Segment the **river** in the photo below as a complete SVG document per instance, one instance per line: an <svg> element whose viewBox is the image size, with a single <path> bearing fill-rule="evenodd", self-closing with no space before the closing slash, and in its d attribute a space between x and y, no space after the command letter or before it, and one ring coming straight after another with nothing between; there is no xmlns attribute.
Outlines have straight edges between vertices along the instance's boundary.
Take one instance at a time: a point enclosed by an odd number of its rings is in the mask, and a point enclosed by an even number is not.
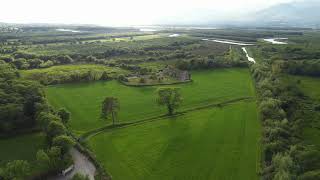
<svg viewBox="0 0 320 180"><path fill-rule="evenodd" d="M256 44L254 44L244 42L240 42L229 40L212 39L201 39L205 41L210 41L226 44L238 45L245 46L251 46Z"/></svg>
<svg viewBox="0 0 320 180"><path fill-rule="evenodd" d="M169 35L169 37L179 37L181 35L179 34L173 34Z"/></svg>
<svg viewBox="0 0 320 180"><path fill-rule="evenodd" d="M245 47L242 47L242 49L245 53L248 60L249 61L255 63L256 63L255 59L249 56L249 55Z"/></svg>
<svg viewBox="0 0 320 180"><path fill-rule="evenodd" d="M68 32L79 33L80 31L69 29L56 29L56 31Z"/></svg>
<svg viewBox="0 0 320 180"><path fill-rule="evenodd" d="M273 44L277 44L281 45L288 44L287 42L277 41L280 40L286 40L289 38L264 38L266 39L262 39L265 41Z"/></svg>

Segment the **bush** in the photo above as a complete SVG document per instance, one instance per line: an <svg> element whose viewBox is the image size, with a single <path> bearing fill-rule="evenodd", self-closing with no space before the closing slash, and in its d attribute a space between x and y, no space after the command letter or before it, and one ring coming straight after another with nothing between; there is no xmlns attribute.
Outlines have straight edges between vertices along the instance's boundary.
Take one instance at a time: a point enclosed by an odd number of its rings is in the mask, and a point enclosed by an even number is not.
<svg viewBox="0 0 320 180"><path fill-rule="evenodd" d="M47 133L47 137L48 135L49 140L52 140L54 137L62 135L66 133L66 129L64 125L61 122L57 121L51 121L48 126Z"/></svg>
<svg viewBox="0 0 320 180"><path fill-rule="evenodd" d="M71 115L70 112L63 108L62 108L58 110L58 114L64 124L67 124L69 120Z"/></svg>
<svg viewBox="0 0 320 180"><path fill-rule="evenodd" d="M308 171L303 174L301 176L300 175L298 179L301 180L319 180L320 178L320 170L316 170L312 171Z"/></svg>
<svg viewBox="0 0 320 180"><path fill-rule="evenodd" d="M53 139L53 143L51 143L55 146L57 146L61 147L62 153L67 153L70 149L72 147L77 143L70 137L65 135L61 135L59 136L58 136Z"/></svg>
<svg viewBox="0 0 320 180"><path fill-rule="evenodd" d="M15 160L11 162L8 162L3 170L2 175L5 180L11 180L13 179L18 180L22 180L24 179L30 174L31 170L30 164L26 161L20 160Z"/></svg>
<svg viewBox="0 0 320 180"><path fill-rule="evenodd" d="M79 173L76 173L72 178L72 180L89 180L89 177Z"/></svg>

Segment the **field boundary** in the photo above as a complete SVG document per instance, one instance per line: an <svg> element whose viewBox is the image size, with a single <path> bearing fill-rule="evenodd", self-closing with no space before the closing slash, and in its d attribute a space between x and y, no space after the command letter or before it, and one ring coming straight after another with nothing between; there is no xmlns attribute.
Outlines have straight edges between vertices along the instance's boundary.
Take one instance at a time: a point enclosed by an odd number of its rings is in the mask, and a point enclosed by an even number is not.
<svg viewBox="0 0 320 180"><path fill-rule="evenodd" d="M189 112L196 111L209 108L217 107L221 108L224 106L238 102L243 101L250 101L254 100L254 97L250 96L248 97L242 97L229 100L218 103L211 104L188 109L180 111L179 111L175 114L170 116L167 114L162 115L139 120L132 122L116 124L117 125L109 125L92 130L85 133L78 138L78 141L82 142L87 139L91 137L95 136L103 132L106 132L110 130L123 128L127 127L141 124L149 122L153 122L167 117L177 117Z"/></svg>
<svg viewBox="0 0 320 180"><path fill-rule="evenodd" d="M168 85L172 85L181 84L190 83L194 81L192 80L188 80L186 81L174 82L168 83L164 83L148 84L132 84L122 81L118 81L122 84L126 86L135 87L142 87L155 86Z"/></svg>

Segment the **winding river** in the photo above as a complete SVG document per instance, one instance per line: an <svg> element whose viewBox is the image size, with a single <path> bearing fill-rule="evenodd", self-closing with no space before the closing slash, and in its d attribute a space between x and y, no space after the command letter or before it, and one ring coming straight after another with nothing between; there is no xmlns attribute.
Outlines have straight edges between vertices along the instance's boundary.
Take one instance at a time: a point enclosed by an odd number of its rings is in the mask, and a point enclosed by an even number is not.
<svg viewBox="0 0 320 180"><path fill-rule="evenodd" d="M256 44L253 44L244 42L240 42L229 40L213 39L201 39L205 41L211 41L226 44L236 45L245 46L252 46ZM280 40L286 40L289 38L264 38L263 40L270 43L274 44L283 45L288 44L287 42L277 41ZM246 55L246 56L249 62L256 63L255 59L252 57L250 57L245 47L242 47L242 49Z"/></svg>
<svg viewBox="0 0 320 180"><path fill-rule="evenodd" d="M246 56L248 60L249 61L253 63L256 63L255 59L252 57L250 57L245 47L242 47L242 49L246 55Z"/></svg>

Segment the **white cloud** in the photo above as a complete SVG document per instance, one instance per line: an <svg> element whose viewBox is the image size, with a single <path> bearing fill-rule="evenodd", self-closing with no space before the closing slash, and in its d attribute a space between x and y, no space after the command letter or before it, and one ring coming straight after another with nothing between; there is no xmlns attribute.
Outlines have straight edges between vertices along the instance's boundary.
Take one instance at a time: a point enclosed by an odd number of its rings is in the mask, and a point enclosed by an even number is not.
<svg viewBox="0 0 320 180"><path fill-rule="evenodd" d="M0 0L0 22L5 22L28 23L32 22L45 23L83 23L90 24L115 25L153 24L160 19L164 19L172 17L181 17L181 15L192 18L192 14L200 12L202 8L216 13L217 17L257 10L278 3L291 1L293 0Z"/></svg>

